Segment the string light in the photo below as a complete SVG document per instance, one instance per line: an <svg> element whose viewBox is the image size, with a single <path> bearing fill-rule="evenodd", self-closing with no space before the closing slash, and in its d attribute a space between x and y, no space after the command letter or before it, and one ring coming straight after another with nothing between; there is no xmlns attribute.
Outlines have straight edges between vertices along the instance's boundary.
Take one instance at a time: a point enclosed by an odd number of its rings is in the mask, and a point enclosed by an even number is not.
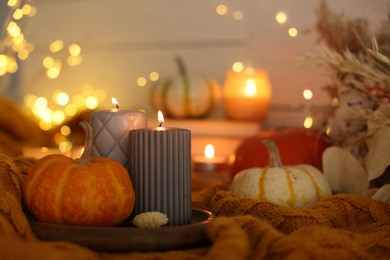
<svg viewBox="0 0 390 260"><path fill-rule="evenodd" d="M240 21L243 20L244 16L243 12L239 11L234 11L233 14L233 19L238 20L236 21Z"/></svg>
<svg viewBox="0 0 390 260"><path fill-rule="evenodd" d="M298 33L298 30L295 28L293 27L289 29L288 32L289 36L293 38L297 37Z"/></svg>
<svg viewBox="0 0 390 260"><path fill-rule="evenodd" d="M313 123L313 118L309 116L307 116L304 121L304 124L303 124L306 129L308 129L312 127Z"/></svg>
<svg viewBox="0 0 390 260"><path fill-rule="evenodd" d="M138 77L137 80L137 85L141 87L144 87L147 83L147 81L145 77Z"/></svg>
<svg viewBox="0 0 390 260"><path fill-rule="evenodd" d="M287 19L287 14L284 12L279 12L275 15L275 19L277 23L282 24L286 23Z"/></svg>
<svg viewBox="0 0 390 260"><path fill-rule="evenodd" d="M32 94L25 95L23 99L24 107L23 111L28 115L34 115L38 122L41 129L45 130L49 130L54 126L63 125L68 120L75 116L76 114L85 110L91 110L96 108L106 95L105 91L101 90L94 90L90 85L86 85L81 88L85 93L89 93L89 95L77 94L72 97L70 97L68 93L57 89L52 95L53 104L49 104L48 98L42 96L38 97Z"/></svg>
<svg viewBox="0 0 390 260"><path fill-rule="evenodd" d="M43 65L46 70L46 76L51 79L55 79L59 77L62 69L62 65L64 62L60 59L55 59L52 55L59 53L63 50L64 44L62 40L55 40L49 44L49 50L52 54L50 56L46 56L43 60ZM73 43L68 46L68 52L69 54L66 59L66 64L71 67L77 66L81 64L83 60L81 54L80 56L81 51L81 47L77 44Z"/></svg>
<svg viewBox="0 0 390 260"><path fill-rule="evenodd" d="M313 97L313 93L310 89L306 89L303 91L303 95L304 99L309 100L311 100Z"/></svg>
<svg viewBox="0 0 390 260"><path fill-rule="evenodd" d="M237 72L241 72L242 71L244 67L243 63L238 61L239 62L235 62L232 66L233 71Z"/></svg>
<svg viewBox="0 0 390 260"><path fill-rule="evenodd" d="M217 14L222 16L227 14L227 12L228 10L226 5L220 4L216 7L216 12Z"/></svg>
<svg viewBox="0 0 390 260"><path fill-rule="evenodd" d="M151 72L149 75L150 80L153 81L157 81L159 78L159 73L157 72Z"/></svg>

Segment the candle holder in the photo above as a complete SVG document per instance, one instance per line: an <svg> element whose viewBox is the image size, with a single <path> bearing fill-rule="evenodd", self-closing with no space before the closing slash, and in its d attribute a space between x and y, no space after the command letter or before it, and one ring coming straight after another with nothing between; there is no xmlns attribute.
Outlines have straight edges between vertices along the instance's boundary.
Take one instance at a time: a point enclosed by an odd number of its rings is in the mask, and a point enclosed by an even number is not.
<svg viewBox="0 0 390 260"><path fill-rule="evenodd" d="M271 94L271 87L268 79L268 75L266 71L260 70L247 69L241 72L236 72L232 70L228 72L224 85L223 93L224 111L227 118L235 120L252 121L261 121L266 117L268 113Z"/></svg>
<svg viewBox="0 0 390 260"><path fill-rule="evenodd" d="M192 158L192 170L194 177L202 182L207 182L205 183L216 181L221 181L227 183L228 181L228 161L226 157L220 156L215 156L214 147L210 144L205 146L204 155L194 155Z"/></svg>

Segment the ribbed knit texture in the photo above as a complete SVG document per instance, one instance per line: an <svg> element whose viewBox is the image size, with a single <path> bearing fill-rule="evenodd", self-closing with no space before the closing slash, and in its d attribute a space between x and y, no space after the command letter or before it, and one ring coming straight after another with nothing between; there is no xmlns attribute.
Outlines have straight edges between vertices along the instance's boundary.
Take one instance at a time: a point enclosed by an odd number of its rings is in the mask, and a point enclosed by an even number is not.
<svg viewBox="0 0 390 260"><path fill-rule="evenodd" d="M284 208L265 201L257 201L249 199L240 199L230 192L226 185L213 185L193 194L193 207L209 210L219 217L206 228L206 233L212 242L209 247L161 252L129 252L112 254L95 252L89 249L67 242L46 242L36 239L29 226L28 220L24 214L22 204L21 184L24 176L35 160L28 158L21 158L13 159L0 154L0 259L235 259L381 259L390 259L390 206L386 204L361 196L346 194L335 195L323 200L313 207L305 209L294 209Z"/></svg>

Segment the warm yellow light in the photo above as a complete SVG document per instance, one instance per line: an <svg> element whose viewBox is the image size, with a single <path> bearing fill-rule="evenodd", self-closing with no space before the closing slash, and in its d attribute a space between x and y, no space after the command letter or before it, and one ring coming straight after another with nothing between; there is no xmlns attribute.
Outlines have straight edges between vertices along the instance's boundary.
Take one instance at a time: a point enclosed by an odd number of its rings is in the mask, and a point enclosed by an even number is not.
<svg viewBox="0 0 390 260"><path fill-rule="evenodd" d="M19 51L18 54L18 58L21 60L26 60L29 56L29 51L27 49L23 49Z"/></svg>
<svg viewBox="0 0 390 260"><path fill-rule="evenodd" d="M111 100L113 105L117 108L119 108L119 103L115 97L111 97L113 98Z"/></svg>
<svg viewBox="0 0 390 260"><path fill-rule="evenodd" d="M238 21L242 20L244 17L243 13L240 11L235 11L233 14L233 18Z"/></svg>
<svg viewBox="0 0 390 260"><path fill-rule="evenodd" d="M287 19L287 14L284 12L278 12L275 16L275 21L276 19L277 23L282 24L286 23Z"/></svg>
<svg viewBox="0 0 390 260"><path fill-rule="evenodd" d="M7 69L6 66L1 66L0 64L0 76L2 76L6 74L7 73Z"/></svg>
<svg viewBox="0 0 390 260"><path fill-rule="evenodd" d="M35 16L37 12L37 8L33 6L32 5L31 10L29 14L26 14L30 17L31 17Z"/></svg>
<svg viewBox="0 0 390 260"><path fill-rule="evenodd" d="M71 56L78 56L81 52L81 47L77 44L71 44L69 47L69 52Z"/></svg>
<svg viewBox="0 0 390 260"><path fill-rule="evenodd" d="M46 56L43 60L43 66L47 69L48 69L54 66L54 58L50 56Z"/></svg>
<svg viewBox="0 0 390 260"><path fill-rule="evenodd" d="M10 64L7 66L8 73L14 74L12 73L14 73L18 70L18 66L16 62L14 62Z"/></svg>
<svg viewBox="0 0 390 260"><path fill-rule="evenodd" d="M58 52L63 49L63 41L59 40L56 40L51 43L50 42L49 49L52 53L54 53Z"/></svg>
<svg viewBox="0 0 390 260"><path fill-rule="evenodd" d="M204 153L205 157L210 159L214 158L215 154L215 152L214 148L212 144L207 144L205 148Z"/></svg>
<svg viewBox="0 0 390 260"><path fill-rule="evenodd" d="M69 95L67 93L63 92L59 92L56 96L55 99L58 105L59 104L61 106L66 106L64 105L68 104L69 100Z"/></svg>
<svg viewBox="0 0 390 260"><path fill-rule="evenodd" d="M306 89L303 91L303 95L304 99L309 100L313 98L313 93L310 89Z"/></svg>
<svg viewBox="0 0 390 260"><path fill-rule="evenodd" d="M157 72L151 72L149 75L150 80L153 81L157 81L159 78L159 73Z"/></svg>
<svg viewBox="0 0 390 260"><path fill-rule="evenodd" d="M83 59L81 55L75 56L70 56L72 55L68 56L67 60L67 64L72 67L80 65L82 63Z"/></svg>
<svg viewBox="0 0 390 260"><path fill-rule="evenodd" d="M248 79L246 82L246 84L244 88L244 95L250 97L251 97L255 96L257 91L256 88L256 81L252 79Z"/></svg>
<svg viewBox="0 0 390 260"><path fill-rule="evenodd" d="M13 14L13 18L16 20L20 20L23 16L24 15L23 10L18 8L18 9L15 10Z"/></svg>
<svg viewBox="0 0 390 260"><path fill-rule="evenodd" d="M162 126L164 123L164 117L161 111L159 109L158 111L158 121L160 126Z"/></svg>
<svg viewBox="0 0 390 260"><path fill-rule="evenodd" d="M39 97L37 98L36 98L34 106L39 110L43 110L46 109L46 108L48 104L48 102L46 98L44 97Z"/></svg>
<svg viewBox="0 0 390 260"><path fill-rule="evenodd" d="M24 15L28 15L31 14L32 10L32 6L28 4L25 4L22 8L22 10Z"/></svg>
<svg viewBox="0 0 390 260"><path fill-rule="evenodd" d="M71 133L71 128L69 126L65 125L60 128L60 133L64 136L69 136Z"/></svg>
<svg viewBox="0 0 390 260"><path fill-rule="evenodd" d="M257 121L263 120L268 113L271 95L271 85L268 79L268 73L263 70L256 69L251 75L248 71L236 72L232 70L228 71L223 87L224 111L227 118L238 120Z"/></svg>
<svg viewBox="0 0 390 260"><path fill-rule="evenodd" d="M307 116L304 121L304 124L303 124L306 129L307 127L307 129L312 127L313 123L313 118L309 116Z"/></svg>
<svg viewBox="0 0 390 260"><path fill-rule="evenodd" d="M217 14L223 16L221 15L225 15L227 12L227 6L222 4L221 4L217 6L216 9Z"/></svg>
<svg viewBox="0 0 390 260"><path fill-rule="evenodd" d="M59 144L59 149L62 153L66 153L72 150L72 143L69 141L64 141Z"/></svg>
<svg viewBox="0 0 390 260"><path fill-rule="evenodd" d="M19 35L21 31L19 26L14 22L10 22L7 27L7 31L10 36L15 37Z"/></svg>
<svg viewBox="0 0 390 260"><path fill-rule="evenodd" d="M17 0L8 0L7 4L9 7L13 7L17 5L19 1Z"/></svg>
<svg viewBox="0 0 390 260"><path fill-rule="evenodd" d="M78 105L71 103L73 104L67 104L65 107L65 114L71 117L75 115L76 115L77 111L78 111L77 106Z"/></svg>
<svg viewBox="0 0 390 260"><path fill-rule="evenodd" d="M18 36L13 37L13 44L15 45L19 45L16 47L20 48L23 48L25 44L25 39L23 34L21 33L17 35Z"/></svg>
<svg viewBox="0 0 390 260"><path fill-rule="evenodd" d="M48 123L51 123L52 121L52 115L53 111L51 109L47 108L46 108L41 111L40 110L38 116L44 121Z"/></svg>
<svg viewBox="0 0 390 260"><path fill-rule="evenodd" d="M54 142L58 145L62 142L66 141L67 140L66 136L65 136L60 133L56 133L54 136Z"/></svg>
<svg viewBox="0 0 390 260"><path fill-rule="evenodd" d="M7 56L2 54L0 54L0 67L4 66L5 68L7 60Z"/></svg>
<svg viewBox="0 0 390 260"><path fill-rule="evenodd" d="M233 71L236 72L240 72L242 71L244 67L242 62L235 62L232 66Z"/></svg>
<svg viewBox="0 0 390 260"><path fill-rule="evenodd" d="M10 73L15 73L18 69L18 65L15 59L15 58L9 56L5 56L6 58L5 62L6 60L5 67L7 72ZM1 68L1 64L0 66Z"/></svg>
<svg viewBox="0 0 390 260"><path fill-rule="evenodd" d="M59 76L60 72L60 69L56 67L52 67L46 70L46 76L51 79L55 79Z"/></svg>
<svg viewBox="0 0 390 260"><path fill-rule="evenodd" d="M65 113L61 110L55 110L51 115L51 119L54 124L58 125L62 124L65 119Z"/></svg>
<svg viewBox="0 0 390 260"><path fill-rule="evenodd" d="M45 122L44 120L40 120L39 125L41 129L46 131L50 130L52 126L51 123Z"/></svg>
<svg viewBox="0 0 390 260"><path fill-rule="evenodd" d="M138 77L137 80L137 85L141 87L144 87L147 83L147 81L145 77Z"/></svg>
<svg viewBox="0 0 390 260"><path fill-rule="evenodd" d="M90 96L85 99L85 106L90 109L94 109L98 106L99 102L96 97L92 96Z"/></svg>
<svg viewBox="0 0 390 260"><path fill-rule="evenodd" d="M289 36L293 38L297 36L298 34L298 30L297 29L292 27L292 29L291 27L288 31Z"/></svg>
<svg viewBox="0 0 390 260"><path fill-rule="evenodd" d="M24 96L23 101L24 99L24 104L31 108L34 105L37 98L36 96L31 94L28 94Z"/></svg>

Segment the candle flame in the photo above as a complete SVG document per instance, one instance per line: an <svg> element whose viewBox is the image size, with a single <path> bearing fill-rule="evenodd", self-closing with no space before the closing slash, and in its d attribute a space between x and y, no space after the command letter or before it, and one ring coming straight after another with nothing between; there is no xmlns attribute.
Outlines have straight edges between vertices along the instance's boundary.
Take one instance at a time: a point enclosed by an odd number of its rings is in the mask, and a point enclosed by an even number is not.
<svg viewBox="0 0 390 260"><path fill-rule="evenodd" d="M246 82L246 85L244 91L245 95L248 96L252 97L256 95L256 81L252 79L248 79Z"/></svg>
<svg viewBox="0 0 390 260"><path fill-rule="evenodd" d="M164 118L162 113L159 109L158 114L158 118L159 126L161 127L164 123Z"/></svg>
<svg viewBox="0 0 390 260"><path fill-rule="evenodd" d="M211 159L212 157L213 159L215 155L215 151L214 148L212 144L207 144L205 148L204 153L205 157Z"/></svg>
<svg viewBox="0 0 390 260"><path fill-rule="evenodd" d="M114 97L112 99L112 103L117 107L115 108L119 108L119 104L116 98Z"/></svg>

